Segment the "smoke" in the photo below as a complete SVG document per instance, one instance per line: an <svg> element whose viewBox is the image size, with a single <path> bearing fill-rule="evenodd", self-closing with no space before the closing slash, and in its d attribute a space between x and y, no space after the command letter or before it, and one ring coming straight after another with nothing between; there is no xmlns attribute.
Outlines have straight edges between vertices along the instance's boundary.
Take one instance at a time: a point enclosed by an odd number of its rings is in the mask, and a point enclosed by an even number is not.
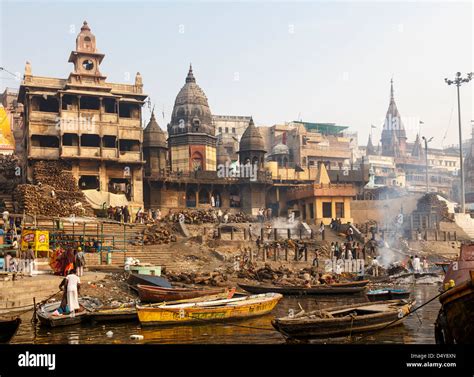
<svg viewBox="0 0 474 377"><path fill-rule="evenodd" d="M403 260L407 257L385 246L383 247L378 249L377 254L379 263L385 268L387 268L391 265L403 262Z"/></svg>

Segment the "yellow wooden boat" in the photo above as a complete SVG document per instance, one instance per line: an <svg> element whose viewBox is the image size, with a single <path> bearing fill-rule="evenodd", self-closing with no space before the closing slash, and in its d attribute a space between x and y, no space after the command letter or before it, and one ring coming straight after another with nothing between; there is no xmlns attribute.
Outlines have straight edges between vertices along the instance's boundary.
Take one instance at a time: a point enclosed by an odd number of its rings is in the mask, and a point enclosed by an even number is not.
<svg viewBox="0 0 474 377"><path fill-rule="evenodd" d="M222 321L237 319L243 319L266 314L272 311L278 302L283 296L277 293L268 293L256 295L210 301L205 301L192 303L170 304L164 304L149 306L143 306L137 305L137 312L139 320L142 325L168 325L191 324L200 324L209 322Z"/></svg>

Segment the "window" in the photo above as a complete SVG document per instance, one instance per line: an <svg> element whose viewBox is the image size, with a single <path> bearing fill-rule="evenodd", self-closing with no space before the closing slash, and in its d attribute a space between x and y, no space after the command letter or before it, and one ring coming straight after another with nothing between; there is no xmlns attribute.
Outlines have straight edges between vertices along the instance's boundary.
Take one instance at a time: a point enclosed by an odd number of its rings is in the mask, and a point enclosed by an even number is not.
<svg viewBox="0 0 474 377"><path fill-rule="evenodd" d="M94 62L93 64L92 60L88 59L86 60L84 60L82 64L84 68L84 69L88 70L92 70L94 67Z"/></svg>
<svg viewBox="0 0 474 377"><path fill-rule="evenodd" d="M312 203L310 203L309 206L310 219L314 219L314 204Z"/></svg>
<svg viewBox="0 0 474 377"><path fill-rule="evenodd" d="M229 133L229 130L227 126L225 129L225 133Z"/></svg>
<svg viewBox="0 0 474 377"><path fill-rule="evenodd" d="M80 106L81 110L99 110L100 108L100 103L99 98L95 97L81 97L80 100Z"/></svg>
<svg viewBox="0 0 474 377"><path fill-rule="evenodd" d="M236 132L235 128L232 128L232 133L235 134Z"/></svg>
<svg viewBox="0 0 474 377"><path fill-rule="evenodd" d="M332 218L332 203L330 202L323 202L322 204L323 218Z"/></svg>
<svg viewBox="0 0 474 377"><path fill-rule="evenodd" d="M219 133L222 133L222 127L219 127Z"/></svg>
<svg viewBox="0 0 474 377"><path fill-rule="evenodd" d="M344 218L344 203L342 202L338 202L336 203L335 204L336 214L336 218Z"/></svg>

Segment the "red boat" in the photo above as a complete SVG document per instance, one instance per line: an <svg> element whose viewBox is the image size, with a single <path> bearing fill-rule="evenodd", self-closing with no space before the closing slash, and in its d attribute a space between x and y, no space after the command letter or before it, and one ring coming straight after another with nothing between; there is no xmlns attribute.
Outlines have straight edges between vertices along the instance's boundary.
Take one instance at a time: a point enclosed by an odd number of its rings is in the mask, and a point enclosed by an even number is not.
<svg viewBox="0 0 474 377"><path fill-rule="evenodd" d="M446 290L439 298L442 306L438 315L435 325L435 335L436 343L441 344L470 344L474 343L474 243L462 245L459 258L457 261L451 263L446 273L444 281L444 289Z"/></svg>
<svg viewBox="0 0 474 377"><path fill-rule="evenodd" d="M228 295L233 295L235 289L230 291L226 288L203 289L199 288L166 288L154 286L138 284L137 288L141 302L154 302L173 301L197 298L205 296L221 294Z"/></svg>

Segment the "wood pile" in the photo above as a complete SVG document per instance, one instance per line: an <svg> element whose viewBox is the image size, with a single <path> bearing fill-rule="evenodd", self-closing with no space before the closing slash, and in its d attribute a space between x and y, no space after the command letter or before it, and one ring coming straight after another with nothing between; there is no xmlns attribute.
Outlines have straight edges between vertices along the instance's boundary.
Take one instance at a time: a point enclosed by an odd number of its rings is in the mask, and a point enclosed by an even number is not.
<svg viewBox="0 0 474 377"><path fill-rule="evenodd" d="M12 155L0 155L0 192L11 194L16 186L19 182L21 178L21 175L16 175L19 164L19 160L16 156Z"/></svg>
<svg viewBox="0 0 474 377"><path fill-rule="evenodd" d="M193 272L189 273L183 272L179 273L167 272L165 276L169 281L177 283L190 284L206 285L219 286L224 285L228 278L226 274L218 271L208 272L210 273Z"/></svg>
<svg viewBox="0 0 474 377"><path fill-rule="evenodd" d="M177 231L174 226L171 226L167 224L163 224L161 225L148 225L136 238L134 244L137 245L151 245L168 244L171 242L176 242L177 238L175 234Z"/></svg>
<svg viewBox="0 0 474 377"><path fill-rule="evenodd" d="M165 220L172 222L178 222L181 214L184 215L184 222L187 224L194 224L199 225L205 223L219 223L218 214L218 210L212 209L208 210L180 210L172 213L165 216ZM252 216L239 212L240 213L232 214L228 214L228 223L236 223L251 222L255 220Z"/></svg>
<svg viewBox="0 0 474 377"><path fill-rule="evenodd" d="M33 167L33 176L35 180L35 184L22 184L17 186L14 193L15 200L19 205L21 211L25 211L28 214L33 214L47 216L59 216L66 217L71 215L82 216L93 216L93 211L79 187L71 171L69 166L59 161L38 161Z"/></svg>
<svg viewBox="0 0 474 377"><path fill-rule="evenodd" d="M417 207L417 212L428 213L436 213L439 220L443 219L447 220L450 219L450 216L446 202L438 199L438 195L435 193L424 194L424 196L418 200Z"/></svg>
<svg viewBox="0 0 474 377"><path fill-rule="evenodd" d="M351 275L344 276L344 275L339 276L329 273L322 273L315 267L309 267L295 271L285 267L281 266L278 268L273 268L267 264L263 267L258 269L254 269L251 267L240 270L237 274L238 278L243 278L281 285L289 285L300 286L304 285L305 281L310 280L312 285L316 284L328 284L338 282L343 278L352 279Z"/></svg>

